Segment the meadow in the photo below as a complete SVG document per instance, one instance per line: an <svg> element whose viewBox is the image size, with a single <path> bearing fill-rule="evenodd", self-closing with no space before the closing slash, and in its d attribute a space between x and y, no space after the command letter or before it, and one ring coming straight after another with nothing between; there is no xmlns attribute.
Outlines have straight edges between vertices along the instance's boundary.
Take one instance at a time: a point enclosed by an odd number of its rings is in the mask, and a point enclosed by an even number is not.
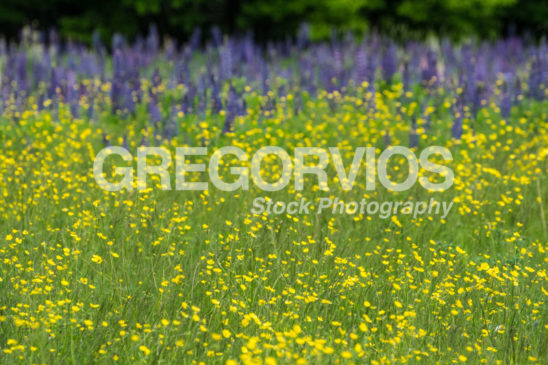
<svg viewBox="0 0 548 365"><path fill-rule="evenodd" d="M0 44L0 363L75 364L97 363L270 364L517 363L548 364L548 234L546 224L548 208L548 49L545 43L534 45L516 37L492 43L435 40L399 45L375 34L358 39L348 36L325 43L310 43L304 33L295 40L258 46L250 37L232 38L213 32L212 40L203 46L198 33L182 46L153 33L132 43L115 36L110 50L96 38L91 48L67 42L27 39L17 44ZM249 190L221 191L211 184L206 191L161 190L158 176L149 176L149 188L108 192L99 187L91 170L96 154L106 146L124 146L135 158L138 146L205 146L209 153L222 146L236 146L250 154L264 146L279 146L290 152L297 147L338 147L345 164L351 163L356 147L375 147L378 152L399 144L418 152L431 145L445 146L453 155L454 186L443 192L431 192L418 185L407 191L394 192L379 186L367 191L363 169L351 191L342 190L332 164L328 168L330 191L322 191L313 177L307 177L304 190L296 190L293 183L276 192L263 192L251 184ZM326 197L347 201L442 201L455 203L447 216L394 214L388 218L365 214L335 214L328 210L303 214L252 214L253 200L316 201ZM394 180L403 181L408 171L405 159L392 158L389 173ZM280 164L273 157L261 166L266 180L280 177ZM114 157L106 165L106 179L116 181L112 167L137 165ZM221 165L223 179L231 180L229 167L250 164L227 157ZM191 181L208 181L205 173L188 173ZM206 161L209 156L193 157L194 162Z"/></svg>

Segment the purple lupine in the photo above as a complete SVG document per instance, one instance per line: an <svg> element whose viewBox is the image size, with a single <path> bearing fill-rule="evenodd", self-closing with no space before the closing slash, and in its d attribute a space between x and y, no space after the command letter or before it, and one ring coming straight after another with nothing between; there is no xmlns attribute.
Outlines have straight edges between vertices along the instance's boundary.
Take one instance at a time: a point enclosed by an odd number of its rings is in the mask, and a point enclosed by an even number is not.
<svg viewBox="0 0 548 365"><path fill-rule="evenodd" d="M232 78L233 61L233 57L231 47L231 42L225 42L225 44L221 47L220 52L220 80L226 80Z"/></svg>
<svg viewBox="0 0 548 365"><path fill-rule="evenodd" d="M45 94L42 92L40 92L36 103L37 107L38 112L39 111L43 110L45 98ZM0 108L0 115L2 110Z"/></svg>
<svg viewBox="0 0 548 365"><path fill-rule="evenodd" d="M97 119L94 100L92 99L89 104L89 107L87 111L87 117L91 120L94 125L97 120Z"/></svg>
<svg viewBox="0 0 548 365"><path fill-rule="evenodd" d="M63 94L63 81L65 76L62 68L61 67L57 67L52 69L52 73L50 87L49 92L50 90L49 98L55 98L60 95L62 96Z"/></svg>
<svg viewBox="0 0 548 365"><path fill-rule="evenodd" d="M169 38L166 42L165 49L164 48L165 59L172 62L176 60L177 54L177 41L174 39Z"/></svg>
<svg viewBox="0 0 548 365"><path fill-rule="evenodd" d="M253 42L253 34L249 31L245 38L242 47L242 54L243 58L241 63L240 61L239 64L246 64L255 65L254 60L257 56L257 51Z"/></svg>
<svg viewBox="0 0 548 365"><path fill-rule="evenodd" d="M377 66L377 61L374 55L370 53L369 61L367 64L367 80L370 85L370 87L372 87L375 79Z"/></svg>
<svg viewBox="0 0 548 365"><path fill-rule="evenodd" d="M111 109L113 113L116 113L121 107L121 102L123 90L123 86L122 82L118 79L114 79L112 80L111 89L111 95L110 93L111 101Z"/></svg>
<svg viewBox="0 0 548 365"><path fill-rule="evenodd" d="M337 84L338 85L333 85L333 87L338 86L339 89L341 85L344 81L342 78L342 74L344 69L342 53L340 47L333 47L333 52L332 73L330 82L333 83L333 80L336 80Z"/></svg>
<svg viewBox="0 0 548 365"><path fill-rule="evenodd" d="M184 57L181 57L181 59L175 63L175 75L177 84L183 84L189 79L190 73L189 66L187 62L185 62Z"/></svg>
<svg viewBox="0 0 548 365"><path fill-rule="evenodd" d="M500 107L501 112L501 116L504 120L508 121L509 118L512 105L512 100L510 92L505 92L501 100Z"/></svg>
<svg viewBox="0 0 548 365"><path fill-rule="evenodd" d="M25 92L27 91L27 60L26 53L21 51L17 58L17 70L16 74L17 78L16 80L18 85L19 90Z"/></svg>
<svg viewBox="0 0 548 365"><path fill-rule="evenodd" d="M219 27L217 26L213 26L211 29L211 39L214 47L219 47L222 43L222 33Z"/></svg>
<svg viewBox="0 0 548 365"><path fill-rule="evenodd" d="M156 67L153 72L151 79L151 84L152 88L156 89L161 85L162 81L162 79L160 75L159 69Z"/></svg>
<svg viewBox="0 0 548 365"><path fill-rule="evenodd" d="M211 82L211 109L212 113L217 114L221 111L222 107L222 103L220 97L220 88L218 82L217 83L215 79L212 74L210 78Z"/></svg>
<svg viewBox="0 0 548 365"><path fill-rule="evenodd" d="M439 80L439 77L437 67L437 54L433 50L429 50L427 53L425 64L422 69L421 75L423 83L430 85L436 85Z"/></svg>
<svg viewBox="0 0 548 365"><path fill-rule="evenodd" d="M427 114L428 103L428 99L426 97L423 101L422 108L422 114L425 121L425 129L426 131L430 130L431 122L431 118L430 114Z"/></svg>
<svg viewBox="0 0 548 365"><path fill-rule="evenodd" d="M98 30L95 30L92 35L92 43L93 49L97 52L103 52L104 48L103 44L101 40L100 33Z"/></svg>
<svg viewBox="0 0 548 365"><path fill-rule="evenodd" d="M356 56L355 67L356 77L356 81L360 84L368 79L367 58L367 54L364 46L359 46L355 58Z"/></svg>
<svg viewBox="0 0 548 365"><path fill-rule="evenodd" d="M197 110L200 115L201 115L205 114L206 108L207 96L207 92L205 84L205 79L204 75L201 75L198 82L197 89L198 105Z"/></svg>
<svg viewBox="0 0 548 365"><path fill-rule="evenodd" d="M522 95L522 89L520 77L516 75L515 77L514 86L511 88L512 92L512 96L511 94L512 99L512 103L516 105L520 104L520 98Z"/></svg>
<svg viewBox="0 0 548 365"><path fill-rule="evenodd" d="M296 44L298 52L299 51L301 51L309 47L310 43L310 27L307 23L302 23L300 27L297 34L297 40Z"/></svg>
<svg viewBox="0 0 548 365"><path fill-rule="evenodd" d="M270 75L269 68L267 63L263 61L261 69L261 83L263 95L266 95L270 89Z"/></svg>
<svg viewBox="0 0 548 365"><path fill-rule="evenodd" d="M403 64L402 80L404 91L410 91L411 87L411 79L409 67L409 61L405 60Z"/></svg>
<svg viewBox="0 0 548 365"><path fill-rule="evenodd" d="M76 74L72 71L68 71L67 76L67 82L66 86L67 90L66 95L66 102L69 104L72 116L77 118L79 109L78 100L78 94L76 80Z"/></svg>
<svg viewBox="0 0 548 365"><path fill-rule="evenodd" d="M477 84L473 69L473 65L472 60L468 57L472 56L467 53L463 53L463 61L465 69L464 73L466 74L466 82L464 98L466 104L470 105L473 103Z"/></svg>
<svg viewBox="0 0 548 365"><path fill-rule="evenodd" d="M199 28L195 28L192 33L190 38L189 41L188 45L191 51L194 51L199 49L201 43L202 33L201 29Z"/></svg>
<svg viewBox="0 0 548 365"><path fill-rule="evenodd" d="M175 105L176 104L172 104L170 110L169 116L165 127L163 133L163 135L166 139L171 141L174 138L178 135L177 115L177 111Z"/></svg>
<svg viewBox="0 0 548 365"><path fill-rule="evenodd" d="M528 89L528 93L530 97L538 100L542 97L541 93L542 73L542 61L539 53L535 52L533 59L529 76Z"/></svg>
<svg viewBox="0 0 548 365"><path fill-rule="evenodd" d="M42 81L44 81L46 75L45 74L45 70L41 60L37 59L33 59L32 66L33 84L32 86L37 89Z"/></svg>
<svg viewBox="0 0 548 365"><path fill-rule="evenodd" d="M454 119L451 130L451 134L452 138L456 139L460 139L462 135L463 127L463 107L462 102L460 96L457 100L456 104L454 106L454 113L453 117Z"/></svg>
<svg viewBox="0 0 548 365"><path fill-rule="evenodd" d="M113 77L111 83L111 96L112 111L115 112L120 109L122 104L123 82L125 75L124 69L125 65L124 57L121 50L117 47L114 52L113 59ZM113 40L113 44L117 46L120 41L117 40Z"/></svg>
<svg viewBox="0 0 548 365"><path fill-rule="evenodd" d="M512 106L512 94L511 90L512 82L512 76L509 72L509 74L505 75L505 82L503 86L502 92L502 96L500 104L501 117L508 122Z"/></svg>
<svg viewBox="0 0 548 365"><path fill-rule="evenodd" d="M225 119L222 132L227 134L231 130L233 126L234 120L237 114L237 101L236 99L237 97L234 89L231 85L230 87L226 104L226 110Z"/></svg>
<svg viewBox="0 0 548 365"><path fill-rule="evenodd" d="M158 106L155 102L151 100L148 104L148 112L150 119L151 122L155 125L157 125L162 121L163 117L159 107Z"/></svg>
<svg viewBox="0 0 548 365"><path fill-rule="evenodd" d="M455 49L452 44L448 38L444 38L441 43L441 50L444 62L444 73L445 79L449 79L453 77L452 73L455 65L456 61Z"/></svg>
<svg viewBox="0 0 548 365"><path fill-rule="evenodd" d="M384 80L391 83L393 77L397 70L397 66L398 64L396 47L394 44L390 44L385 51L382 57L382 68Z"/></svg>
<svg viewBox="0 0 548 365"><path fill-rule="evenodd" d="M116 34L113 35L112 40L112 49L115 50L120 50L124 47L125 41L122 35L116 33Z"/></svg>
<svg viewBox="0 0 548 365"><path fill-rule="evenodd" d="M413 117L411 123L411 127L409 133L409 147L411 148L418 147L419 139L417 132L417 122L415 117Z"/></svg>
<svg viewBox="0 0 548 365"><path fill-rule="evenodd" d="M53 50L57 50L59 47L59 43L60 43L58 35L55 29L54 28L50 28L48 34L48 39L50 47Z"/></svg>
<svg viewBox="0 0 548 365"><path fill-rule="evenodd" d="M252 90L266 93L275 89L280 96L290 91L295 95L294 110L299 111L299 93L306 92L314 96L317 87L324 87L329 91L337 90L342 93L356 93L356 88L346 86L370 82L368 92L374 93L380 79L375 75L378 67L382 72L382 79L391 80L398 67L397 59L391 56L402 53L402 77L405 92L420 78L435 82L454 94L457 85L464 90L458 103L469 108L474 116L485 101L498 100L502 116L507 117L512 106L517 105L521 97L519 74L529 85L526 97L544 99L548 75L546 44L525 46L521 39L515 38L499 41L492 45L486 43L465 45L461 50L445 39L441 41L441 53L437 54L424 43L408 42L401 51L396 45L374 34L357 43L347 34L342 40L333 36L331 43L309 43L305 37L293 42L288 38L281 42L269 42L264 53L254 44L252 34L224 39L220 31L214 31L214 41L205 48L206 70L195 69L196 75L189 75L193 51L200 47L199 30L178 54L175 42L167 42L162 49L156 30L152 29L146 38L138 37L131 45L119 35L113 36L112 75L105 65L108 56L96 33L93 37L93 48L88 49L74 42L60 43L56 33L52 31L51 46L43 51L29 51L25 44L7 44L0 40L0 57L5 60L1 66L2 80L0 102L4 110L23 105L26 95L32 95L39 104L39 110L46 99L52 99L52 110L56 110L60 102L67 102L75 113L79 110L79 100L84 97L92 101L87 113L95 118L106 108L111 106L114 111L125 110L131 112L138 104L151 102L158 107L172 97L176 85L185 85L183 98L176 102L178 108L186 113L205 113L209 103L213 113L221 109L221 92L227 79L243 77ZM162 74L167 76L165 91L158 70L154 71L149 97L144 96L140 82L142 75L147 75L156 65L153 61L161 57L173 60L172 65L162 65ZM512 80L507 80L508 88L499 96L493 95L496 78L500 73L514 75ZM438 107L443 101L443 95L430 88L427 94L433 105ZM96 88L95 81L88 85L89 78L110 84L110 106L104 90ZM241 94L236 94L236 113L241 116L246 113L245 101ZM285 57L296 49L301 48L296 64L288 66ZM275 109L276 98L263 98L262 110ZM285 79L283 86L271 82L278 77ZM368 107L375 110L375 99L370 98ZM329 106L333 109L339 106L331 100ZM209 86L203 82L214 78Z"/></svg>
<svg viewBox="0 0 548 365"><path fill-rule="evenodd" d="M135 109L136 107L134 99L134 95L132 90L128 83L124 83L123 86L123 92L126 112L133 114L135 113Z"/></svg>
<svg viewBox="0 0 548 365"><path fill-rule="evenodd" d="M476 118L477 114L483 103L486 97L486 93L484 84L485 83L481 82L477 84L474 96L472 107L472 118Z"/></svg>
<svg viewBox="0 0 548 365"><path fill-rule="evenodd" d="M147 54L154 55L158 54L159 44L159 36L157 28L153 23L149 28L149 32L147 37L146 40L146 50Z"/></svg>
<svg viewBox="0 0 548 365"><path fill-rule="evenodd" d="M194 107L194 101L197 93L197 89L195 85L191 82L187 85L188 90L184 93L182 101L181 109L183 113L187 114L193 111Z"/></svg>

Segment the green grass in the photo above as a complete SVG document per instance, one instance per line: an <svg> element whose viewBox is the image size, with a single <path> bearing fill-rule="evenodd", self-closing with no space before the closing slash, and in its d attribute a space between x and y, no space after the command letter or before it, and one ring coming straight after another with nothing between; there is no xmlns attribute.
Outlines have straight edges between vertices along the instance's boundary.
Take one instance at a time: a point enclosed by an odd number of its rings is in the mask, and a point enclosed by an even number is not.
<svg viewBox="0 0 548 365"><path fill-rule="evenodd" d="M0 121L0 313L0 363L224 363L230 360L246 363L266 361L324 363L452 363L546 363L548 359L547 255L548 245L545 218L548 207L548 144L547 103L526 102L514 111L509 123L501 122L497 109L487 106L473 122L466 117L462 141L450 139L452 117L448 109L435 109L430 131L420 127L420 150L431 145L447 146L454 156L455 185L443 193L426 192L418 183L408 192L394 193L379 186L374 192L365 190L363 167L351 192L342 192L330 165L330 192L317 191L314 179L308 179L304 191L295 192L293 182L280 192L266 193L252 187L249 191L221 192L211 185L208 192L162 191L155 186L159 179L149 179L150 189L107 193L96 185L91 168L105 132L114 145L122 145L121 137L126 134L133 155L144 134L150 143L154 131L146 126L144 110L129 121L105 114L96 126L86 119L72 119L62 108L57 119L46 112L28 112L17 125L5 118ZM173 150L176 145L208 146L211 154L218 146L237 145L250 154L264 145L278 145L291 153L296 146L339 147L347 165L357 146L375 146L384 150L383 135L388 131L393 145L407 145L410 115L397 116L395 97L378 94L376 114L357 104L363 95L338 100L336 110L330 109L325 95L305 101L303 113L295 115L282 99L272 117L263 117L251 101L251 116L237 119L233 133L221 135L223 117L179 117L180 134L174 141L157 141ZM456 202L448 218L400 215L395 219L330 213L299 215L251 215L253 198L262 196L285 201L333 196L344 200L415 201L431 199ZM396 180L404 178L406 167L395 159L391 171ZM268 179L276 176L275 162L263 171ZM207 175L193 174L193 179L207 181Z"/></svg>

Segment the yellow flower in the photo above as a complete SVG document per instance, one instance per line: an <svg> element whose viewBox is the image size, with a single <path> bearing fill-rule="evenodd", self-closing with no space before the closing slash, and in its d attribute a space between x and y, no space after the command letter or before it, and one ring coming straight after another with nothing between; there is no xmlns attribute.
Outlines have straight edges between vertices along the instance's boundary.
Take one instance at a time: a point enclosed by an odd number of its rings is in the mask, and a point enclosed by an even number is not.
<svg viewBox="0 0 548 365"><path fill-rule="evenodd" d="M350 359L352 357L352 353L348 351L343 351L341 354L341 356L345 359Z"/></svg>
<svg viewBox="0 0 548 365"><path fill-rule="evenodd" d="M149 348L143 345L141 345L140 347L139 345L139 350L144 353L144 354L148 356L150 353L150 352Z"/></svg>
<svg viewBox="0 0 548 365"><path fill-rule="evenodd" d="M101 264L103 261L102 257L101 257L97 255L93 255L91 259L92 262L99 264Z"/></svg>

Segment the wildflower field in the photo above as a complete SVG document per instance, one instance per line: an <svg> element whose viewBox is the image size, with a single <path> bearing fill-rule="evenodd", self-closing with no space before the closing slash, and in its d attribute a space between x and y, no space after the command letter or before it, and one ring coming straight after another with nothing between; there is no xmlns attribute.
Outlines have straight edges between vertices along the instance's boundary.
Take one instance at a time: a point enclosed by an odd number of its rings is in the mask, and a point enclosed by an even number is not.
<svg viewBox="0 0 548 365"><path fill-rule="evenodd" d="M109 50L96 38L92 47L57 41L53 33L47 43L30 38L16 44L0 43L0 363L81 364L94 363L273 364L504 363L548 363L548 229L548 46L514 38L489 43L471 42L456 45L447 40L400 44L373 34L360 39L347 36L323 43L310 43L304 31L296 40L257 46L250 37L223 37L216 31L204 47L197 32L186 45L160 40L153 28L149 36L131 43L116 35ZM446 147L453 156L454 186L443 192L431 192L418 185L404 192L366 188L365 169L359 169L353 189L344 191L330 160L328 192L319 188L314 176L307 176L304 190L295 189L294 180L279 191L265 192L250 183L249 190L221 191L211 184L205 191L161 190L159 176L149 176L149 188L106 191L98 186L92 171L95 157L106 146L124 146L132 155L132 162L114 156L107 161L105 179L116 181L115 166L135 167L138 146L207 147L209 155L222 146L236 146L250 154L264 146L278 146L291 153L297 147L338 147L347 167L357 147L376 147L378 152L398 144L419 152L432 144ZM388 217L365 213L345 214L329 209L301 214L253 214L253 200L257 198L285 202L335 197L342 201L453 201L453 208L445 218L435 214L392 214ZM406 159L393 157L389 172L394 181L402 181L409 172ZM273 157L262 164L263 178L274 181L280 177L280 163ZM230 167L250 165L231 157L221 162L223 180L234 180ZM206 172L188 172L189 181L208 181ZM188 158L207 163L208 155Z"/></svg>

